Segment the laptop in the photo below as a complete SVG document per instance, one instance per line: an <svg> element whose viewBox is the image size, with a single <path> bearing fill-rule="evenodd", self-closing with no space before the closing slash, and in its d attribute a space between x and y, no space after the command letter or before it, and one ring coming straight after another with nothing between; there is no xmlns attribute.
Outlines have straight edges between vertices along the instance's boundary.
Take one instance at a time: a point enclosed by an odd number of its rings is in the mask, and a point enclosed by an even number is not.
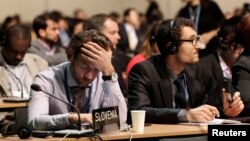
<svg viewBox="0 0 250 141"><path fill-rule="evenodd" d="M81 125L82 127L80 131L76 129L65 129L53 131L45 130L46 131L40 130L33 130L32 132L32 136L37 137L45 137L49 136L60 137L65 137L66 134L68 138L69 137L76 137L89 136L94 135L94 133L93 129L90 128L90 124L82 123Z"/></svg>

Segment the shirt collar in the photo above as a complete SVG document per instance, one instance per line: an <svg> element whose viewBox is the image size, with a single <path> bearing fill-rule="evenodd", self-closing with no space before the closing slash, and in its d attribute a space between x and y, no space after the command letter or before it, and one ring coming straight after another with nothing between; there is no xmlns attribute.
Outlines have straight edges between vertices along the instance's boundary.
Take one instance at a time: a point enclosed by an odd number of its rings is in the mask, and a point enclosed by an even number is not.
<svg viewBox="0 0 250 141"><path fill-rule="evenodd" d="M73 77L73 76L70 70L70 64L72 63L69 63L66 67L66 75L67 73L66 77L67 77L65 81L66 81L69 87L78 86L78 85L74 78Z"/></svg>
<svg viewBox="0 0 250 141"><path fill-rule="evenodd" d="M229 70L229 68L224 61L218 51L217 50L217 54L219 59L220 65L221 67L223 72L227 70Z"/></svg>
<svg viewBox="0 0 250 141"><path fill-rule="evenodd" d="M184 78L185 83L186 81L186 77L184 71L178 76L174 74L171 70L171 68L170 70L168 64L166 67L169 73L169 77L172 82L174 82L177 78L178 77L179 77L183 76Z"/></svg>

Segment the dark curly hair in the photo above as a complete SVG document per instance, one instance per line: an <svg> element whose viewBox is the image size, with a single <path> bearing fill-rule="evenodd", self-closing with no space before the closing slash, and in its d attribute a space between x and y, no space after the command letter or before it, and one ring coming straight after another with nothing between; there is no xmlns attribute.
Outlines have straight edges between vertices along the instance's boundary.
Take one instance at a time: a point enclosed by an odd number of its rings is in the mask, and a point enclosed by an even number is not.
<svg viewBox="0 0 250 141"><path fill-rule="evenodd" d="M80 50L82 46L83 48L83 43L86 43L90 41L96 43L106 50L112 49L113 45L109 39L104 35L96 30L92 29L90 30L85 30L77 34L73 35L69 44L69 46L66 52L69 59L73 54L75 58L76 57L80 54Z"/></svg>

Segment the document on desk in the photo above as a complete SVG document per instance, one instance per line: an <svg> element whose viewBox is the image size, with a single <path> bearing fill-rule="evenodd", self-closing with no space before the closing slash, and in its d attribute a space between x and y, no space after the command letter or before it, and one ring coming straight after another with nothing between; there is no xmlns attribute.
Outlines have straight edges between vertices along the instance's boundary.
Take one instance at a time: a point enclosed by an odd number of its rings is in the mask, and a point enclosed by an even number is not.
<svg viewBox="0 0 250 141"><path fill-rule="evenodd" d="M68 135L66 134L73 135L82 135L90 133L93 133L93 129L86 129L79 131L80 130L70 129L64 129L66 130L62 130L54 131L54 134L63 135Z"/></svg>
<svg viewBox="0 0 250 141"><path fill-rule="evenodd" d="M223 119L214 119L214 120L207 122L203 123L195 122L186 122L180 123L178 124L187 125L195 125L200 126L207 125L211 125L226 124L241 124L242 122L237 120Z"/></svg>

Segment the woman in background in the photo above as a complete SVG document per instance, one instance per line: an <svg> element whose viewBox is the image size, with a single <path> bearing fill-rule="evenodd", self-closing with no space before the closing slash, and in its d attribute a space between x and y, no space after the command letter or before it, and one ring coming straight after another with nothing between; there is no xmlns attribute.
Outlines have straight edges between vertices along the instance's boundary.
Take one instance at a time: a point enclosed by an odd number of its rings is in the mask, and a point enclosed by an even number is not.
<svg viewBox="0 0 250 141"><path fill-rule="evenodd" d="M236 61L233 66L232 71L232 82L235 89L240 92L242 100L245 106L245 107L242 113L241 112L241 116L250 116L250 86L250 60L250 43L249 39L250 35L250 13L249 13L245 15L244 15L238 25L236 32L236 36L238 43L242 45L244 47L244 51L243 52Z"/></svg>
<svg viewBox="0 0 250 141"><path fill-rule="evenodd" d="M159 52L158 47L156 41L156 33L159 26L159 23L156 23L152 25L151 28L149 28L148 32L147 32L142 45L141 52L135 56L131 59L127 66L126 72L126 76L128 76L129 73L133 66L138 63L145 60L153 55L158 54Z"/></svg>

